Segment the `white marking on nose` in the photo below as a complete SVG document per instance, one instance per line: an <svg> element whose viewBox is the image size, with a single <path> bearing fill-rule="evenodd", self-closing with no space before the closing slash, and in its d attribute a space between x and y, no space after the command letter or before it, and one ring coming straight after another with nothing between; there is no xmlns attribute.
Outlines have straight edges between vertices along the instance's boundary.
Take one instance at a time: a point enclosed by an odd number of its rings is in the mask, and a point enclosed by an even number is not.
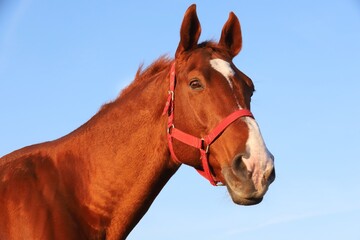
<svg viewBox="0 0 360 240"><path fill-rule="evenodd" d="M231 67L230 63L222 59L218 59L218 58L216 59L212 59L210 60L210 64L212 67L214 69L220 73L224 76L233 92L237 105L239 109L242 109L236 96L234 92L234 87L232 82L231 79L235 74L235 72Z"/></svg>
<svg viewBox="0 0 360 240"><path fill-rule="evenodd" d="M247 123L249 131L249 135L246 144L246 152L247 154L243 157L243 161L249 171L253 173L252 178L257 189L261 189L262 188L261 184L264 174L267 171L273 168L274 164L274 160L272 155L267 148L264 141L257 123L253 118L247 117L243 120Z"/></svg>

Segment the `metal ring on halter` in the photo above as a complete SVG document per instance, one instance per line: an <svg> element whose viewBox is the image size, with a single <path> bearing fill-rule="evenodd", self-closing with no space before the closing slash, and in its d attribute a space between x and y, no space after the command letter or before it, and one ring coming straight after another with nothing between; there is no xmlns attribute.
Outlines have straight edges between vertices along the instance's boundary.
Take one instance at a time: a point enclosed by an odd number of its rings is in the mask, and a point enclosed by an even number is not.
<svg viewBox="0 0 360 240"><path fill-rule="evenodd" d="M204 152L207 153L209 152L210 143L208 146L207 144L205 148L205 139L203 138L201 138L201 149L206 151Z"/></svg>
<svg viewBox="0 0 360 240"><path fill-rule="evenodd" d="M174 125L175 124L171 124L171 126L167 128L167 133L170 134L172 132L170 130L173 128L175 128Z"/></svg>

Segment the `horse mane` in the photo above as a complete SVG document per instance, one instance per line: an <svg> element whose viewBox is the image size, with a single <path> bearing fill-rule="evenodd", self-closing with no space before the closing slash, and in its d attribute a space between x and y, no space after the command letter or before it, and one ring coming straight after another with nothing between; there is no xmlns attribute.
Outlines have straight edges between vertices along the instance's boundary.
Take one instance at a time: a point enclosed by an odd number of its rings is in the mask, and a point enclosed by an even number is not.
<svg viewBox="0 0 360 240"><path fill-rule="evenodd" d="M119 102L125 99L129 95L135 91L139 90L144 88L140 86L145 86L156 78L170 67L170 63L174 60L167 56L168 55L163 55L156 60L144 69L144 64L140 64L140 65L136 73L133 81L119 93L116 99L102 105L98 113L101 113L105 111L114 103Z"/></svg>
<svg viewBox="0 0 360 240"><path fill-rule="evenodd" d="M132 83L127 87L121 91L118 97L119 98L120 98L126 95L130 92L132 92L135 88L136 90L139 85L145 85L149 82L156 78L162 73L169 68L170 64L173 60L166 55L163 55L156 60L147 67L145 69L143 68L144 64L141 64L138 69L136 73L135 77Z"/></svg>

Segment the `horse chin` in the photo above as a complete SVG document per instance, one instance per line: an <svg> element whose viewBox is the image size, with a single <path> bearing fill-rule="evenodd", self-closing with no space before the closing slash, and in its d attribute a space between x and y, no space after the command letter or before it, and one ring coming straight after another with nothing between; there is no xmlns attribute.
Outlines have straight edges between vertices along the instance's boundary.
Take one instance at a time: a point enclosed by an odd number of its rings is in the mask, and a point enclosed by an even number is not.
<svg viewBox="0 0 360 240"><path fill-rule="evenodd" d="M230 195L234 203L235 203L239 205L249 206L259 204L263 199L263 197L257 198L244 198L229 190Z"/></svg>
<svg viewBox="0 0 360 240"><path fill-rule="evenodd" d="M245 176L239 176L238 174L234 174L230 166L229 168L222 169L222 173L225 180L225 184L232 199L235 204L247 206L259 204L263 199L263 194L259 194L254 185L251 179Z"/></svg>

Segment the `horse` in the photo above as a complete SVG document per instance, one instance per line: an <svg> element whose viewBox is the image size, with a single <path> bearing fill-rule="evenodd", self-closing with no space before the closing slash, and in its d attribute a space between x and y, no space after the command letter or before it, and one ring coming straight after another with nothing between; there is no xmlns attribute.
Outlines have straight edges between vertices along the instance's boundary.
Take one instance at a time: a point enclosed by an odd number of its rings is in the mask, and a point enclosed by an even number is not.
<svg viewBox="0 0 360 240"><path fill-rule="evenodd" d="M125 239L149 208L156 197L167 182L183 164L193 167L213 185L226 187L234 203L242 205L251 205L260 203L275 177L274 158L267 148L250 108L251 97L255 89L252 80L239 70L232 61L242 48L242 38L239 20L232 11L223 27L219 42L207 41L198 43L201 28L196 11L196 5L191 5L185 13L180 30L180 40L173 59L167 56L160 57L146 68L139 67L134 80L115 100L102 106L97 114L76 130L56 140L28 146L4 156L0 160L0 239Z"/></svg>

